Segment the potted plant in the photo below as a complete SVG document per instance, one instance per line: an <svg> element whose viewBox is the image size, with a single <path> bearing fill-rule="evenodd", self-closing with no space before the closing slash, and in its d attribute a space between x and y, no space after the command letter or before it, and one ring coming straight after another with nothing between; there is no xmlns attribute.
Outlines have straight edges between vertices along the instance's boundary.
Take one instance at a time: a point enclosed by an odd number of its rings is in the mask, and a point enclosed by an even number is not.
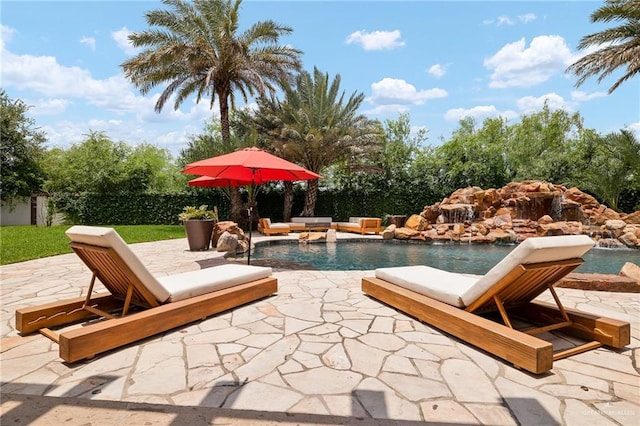
<svg viewBox="0 0 640 426"><path fill-rule="evenodd" d="M217 214L212 210L208 210L207 205L202 205L198 208L188 206L184 207L183 212L178 215L179 219L183 222L187 236L190 251L197 251L208 250L211 242L214 226L217 221Z"/></svg>

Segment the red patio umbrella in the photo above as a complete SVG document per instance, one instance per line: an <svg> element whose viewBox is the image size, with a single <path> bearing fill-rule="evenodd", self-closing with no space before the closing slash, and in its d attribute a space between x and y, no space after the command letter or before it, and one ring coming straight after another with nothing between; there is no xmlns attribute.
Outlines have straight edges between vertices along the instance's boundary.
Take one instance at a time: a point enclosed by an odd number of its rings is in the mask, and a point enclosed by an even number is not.
<svg viewBox="0 0 640 426"><path fill-rule="evenodd" d="M242 186L248 183L251 187L271 181L290 181L320 179L322 176L256 147L250 147L231 153L209 158L185 165L182 173L218 179L225 179L229 182L238 183L230 186ZM249 246L248 263L250 263L251 245L252 205L248 208L249 224ZM201 182L206 181L204 178Z"/></svg>
<svg viewBox="0 0 640 426"><path fill-rule="evenodd" d="M230 179L247 182L254 184L260 184L270 181L290 181L319 179L321 176L302 167L255 147L250 147L231 153L209 158L185 165L183 173L188 174Z"/></svg>
<svg viewBox="0 0 640 426"><path fill-rule="evenodd" d="M218 178L207 176L201 176L197 178L192 179L187 182L189 186L208 187L227 187L234 186L232 187L252 185L252 181L243 181L234 179Z"/></svg>

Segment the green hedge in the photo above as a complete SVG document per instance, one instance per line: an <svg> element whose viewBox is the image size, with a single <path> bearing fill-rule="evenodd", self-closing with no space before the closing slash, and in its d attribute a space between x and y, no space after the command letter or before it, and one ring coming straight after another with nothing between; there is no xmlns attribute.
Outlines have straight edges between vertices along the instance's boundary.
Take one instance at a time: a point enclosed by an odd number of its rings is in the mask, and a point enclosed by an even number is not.
<svg viewBox="0 0 640 426"><path fill-rule="evenodd" d="M96 225L105 224L113 225L164 224L179 224L178 215L186 205L198 206L206 203L210 208L217 206L221 220L226 220L229 216L230 202L220 190L201 190L193 193L167 194L65 194L56 196L57 209L66 215L68 222L76 224ZM350 189L320 190L315 211L315 216L330 216L336 221L345 221L351 216L368 216L385 218L387 214L403 214L408 215L420 212L425 205L434 202L429 200L416 203L416 199L424 200L424 198L411 193L407 194L380 190L367 192ZM278 188L268 188L259 192L257 199L257 208L254 217L269 217L276 221L283 220L283 191ZM299 216L304 206L304 190L296 188L292 216Z"/></svg>
<svg viewBox="0 0 640 426"><path fill-rule="evenodd" d="M228 216L229 203L222 194L216 192L207 194L203 193L189 194L111 194L107 195L86 193L80 194L66 194L57 197L56 204L59 211L65 213L68 222L76 224L97 225L103 224L115 225L179 224L178 215L186 205L197 206L205 204L211 208L218 206L220 217Z"/></svg>
<svg viewBox="0 0 640 426"><path fill-rule="evenodd" d="M64 194L55 197L57 210L66 214L68 222L76 224L97 225L179 224L178 215L186 205L199 206L204 204L212 208L217 205L221 221L229 218L230 202L220 189L197 189L189 193L169 194ZM320 190L315 210L315 216L330 216L336 221L345 221L351 216L370 216L385 219L387 215L408 215L420 213L426 205L430 205L442 200L445 195L437 192L437 185L416 184L399 187L380 182L365 189L345 188ZM254 227L258 217L268 217L275 221L281 221L283 217L283 190L278 187L265 185L257 195L257 207L254 213ZM626 191L621 198L620 207L622 211L633 212L640 206L640 191ZM295 187L292 216L299 216L303 208L305 193L301 187ZM246 229L249 225L245 219L238 224Z"/></svg>

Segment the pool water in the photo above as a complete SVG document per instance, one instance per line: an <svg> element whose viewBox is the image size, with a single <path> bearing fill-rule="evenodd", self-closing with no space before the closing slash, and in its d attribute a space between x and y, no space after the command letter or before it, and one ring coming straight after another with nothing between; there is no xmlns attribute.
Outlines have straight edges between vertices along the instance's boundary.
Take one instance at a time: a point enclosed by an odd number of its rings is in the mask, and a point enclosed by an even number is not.
<svg viewBox="0 0 640 426"><path fill-rule="evenodd" d="M282 241L257 246L251 258L255 260L262 260L255 263L291 269L340 270L371 270L381 267L401 266L422 264L454 272L484 274L509 253L516 246L512 245L442 244L421 244L374 241L370 242L349 242L301 244ZM575 272L591 273L618 274L625 261L640 264L640 251L629 249L613 249L593 248L582 258L586 261Z"/></svg>

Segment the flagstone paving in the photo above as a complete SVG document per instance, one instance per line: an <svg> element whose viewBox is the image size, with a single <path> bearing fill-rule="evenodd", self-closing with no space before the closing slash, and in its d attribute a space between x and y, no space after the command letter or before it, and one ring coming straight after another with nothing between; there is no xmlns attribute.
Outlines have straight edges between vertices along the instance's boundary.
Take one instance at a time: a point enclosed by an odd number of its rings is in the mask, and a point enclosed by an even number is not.
<svg viewBox="0 0 640 426"><path fill-rule="evenodd" d="M88 285L91 275L74 253L0 267L2 337L0 358L2 403L1 424L52 424L57 420L70 424L219 424L413 424L417 422L506 425L636 425L640 416L640 300L637 294L557 289L565 305L631 322L632 343L622 350L599 349L556 362L548 374L532 375L363 295L360 289L360 277L372 275L373 271L273 270L280 286L276 295L81 362L66 365L58 356L58 346L41 335L19 336L14 328L15 308L81 295ZM185 239L131 245L155 275L171 274L226 262L218 252L188 252Z"/></svg>

